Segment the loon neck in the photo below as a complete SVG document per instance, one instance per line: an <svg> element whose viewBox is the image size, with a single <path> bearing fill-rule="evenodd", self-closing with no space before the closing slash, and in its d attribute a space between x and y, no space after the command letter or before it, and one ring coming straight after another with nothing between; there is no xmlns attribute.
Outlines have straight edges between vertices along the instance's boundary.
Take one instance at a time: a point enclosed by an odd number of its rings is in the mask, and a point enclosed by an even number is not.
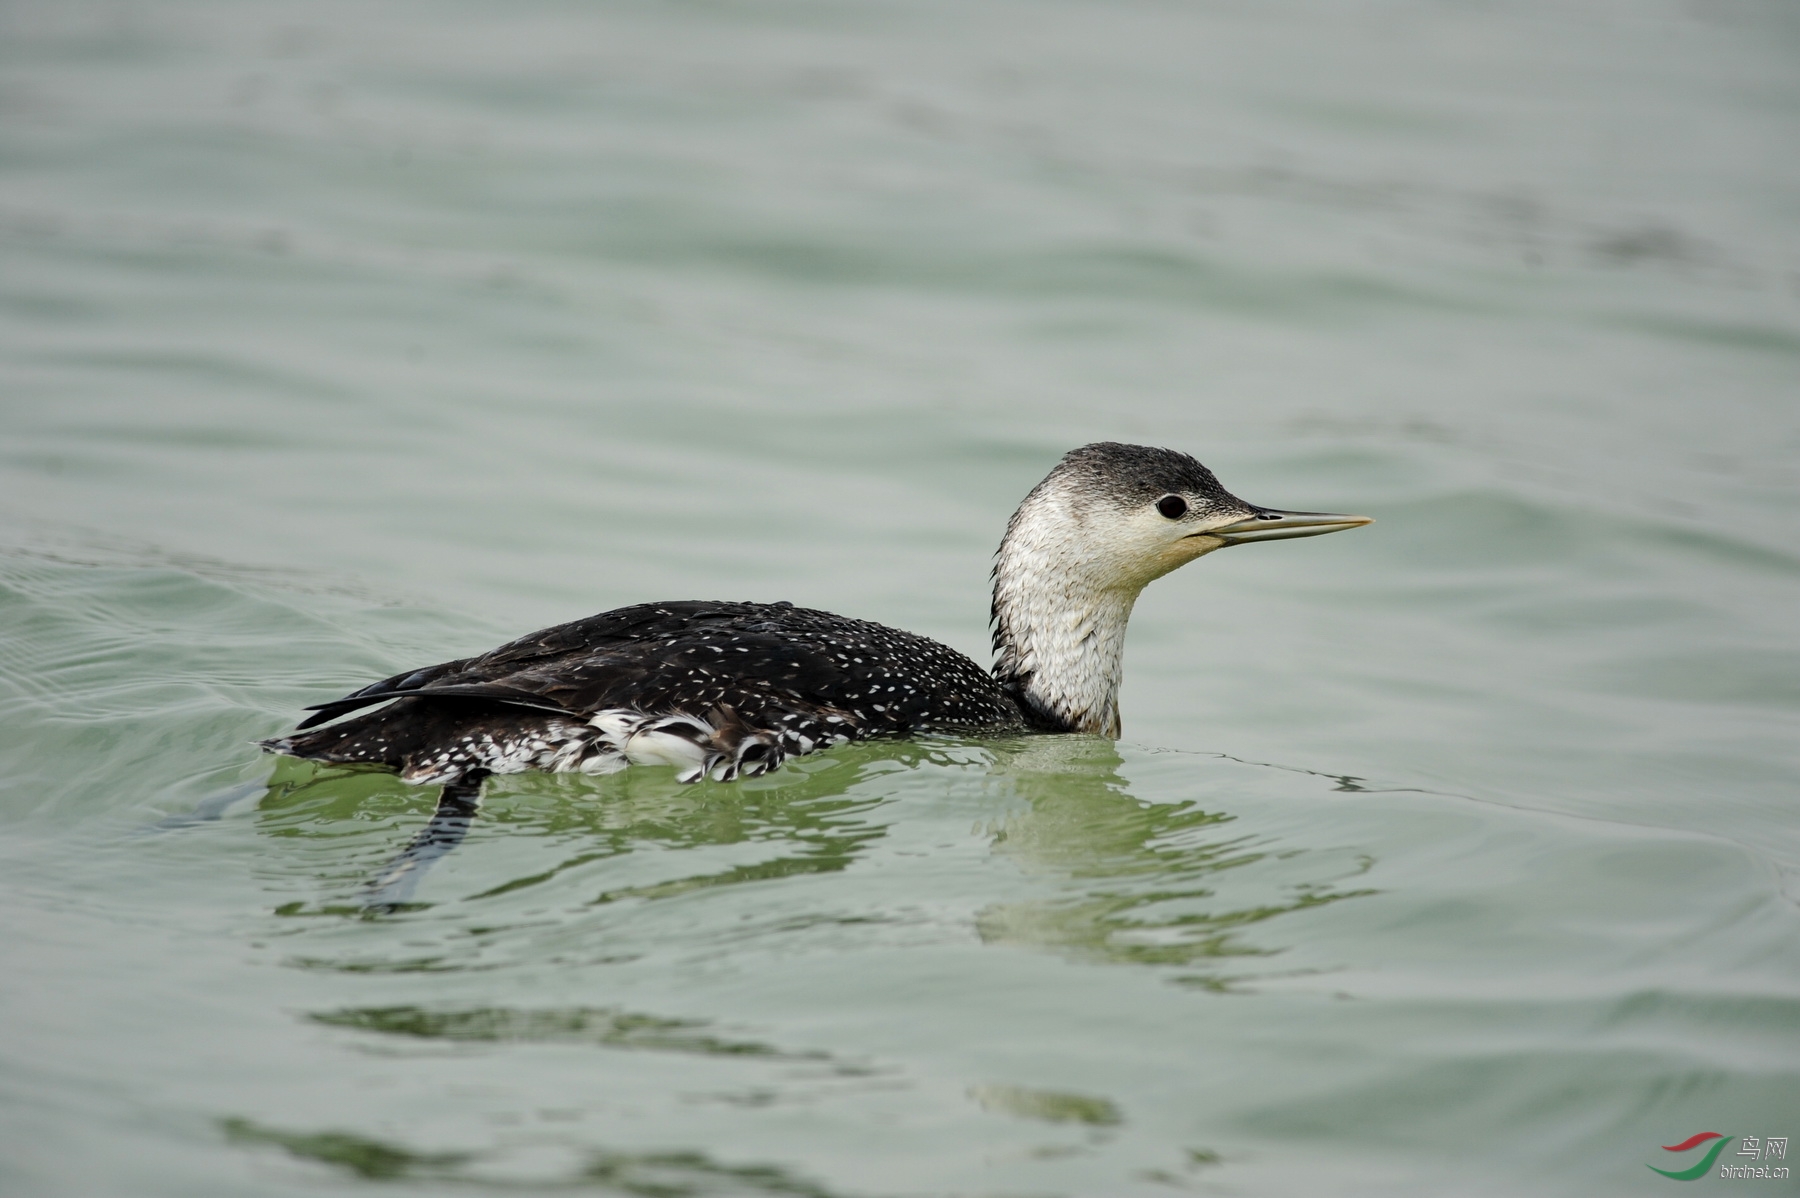
<svg viewBox="0 0 1800 1198"><path fill-rule="evenodd" d="M1079 562L1069 561L1066 546L1036 542L1011 530L996 559L992 614L995 676L1034 724L1047 729L1119 737L1121 729L1118 700L1127 623L1143 582L1105 585Z"/></svg>

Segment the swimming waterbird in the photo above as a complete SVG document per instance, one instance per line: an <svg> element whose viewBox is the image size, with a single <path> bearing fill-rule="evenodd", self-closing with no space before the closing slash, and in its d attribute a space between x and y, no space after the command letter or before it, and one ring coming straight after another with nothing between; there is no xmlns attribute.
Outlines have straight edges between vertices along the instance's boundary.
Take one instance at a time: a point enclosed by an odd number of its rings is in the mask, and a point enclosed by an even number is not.
<svg viewBox="0 0 1800 1198"><path fill-rule="evenodd" d="M396 675L314 707L293 735L260 742L268 750L326 762L379 764L397 770L404 781L470 795L486 775L537 769L605 774L636 764L673 764L681 781L728 781L778 769L788 757L855 740L926 733L1082 732L1119 737L1118 693L1126 626L1137 596L1149 582L1205 554L1231 545L1324 534L1368 524L1367 516L1269 510L1234 497L1197 459L1169 449L1097 442L1072 451L1027 495L1008 523L993 569L992 671L928 637L787 603L680 601L633 605L536 632L483 654ZM387 707L324 727L314 727L378 703Z"/></svg>

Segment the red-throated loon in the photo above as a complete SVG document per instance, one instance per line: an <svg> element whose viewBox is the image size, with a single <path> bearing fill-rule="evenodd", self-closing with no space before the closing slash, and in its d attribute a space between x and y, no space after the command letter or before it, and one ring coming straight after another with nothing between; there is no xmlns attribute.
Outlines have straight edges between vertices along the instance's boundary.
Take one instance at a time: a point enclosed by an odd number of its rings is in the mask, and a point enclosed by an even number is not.
<svg viewBox="0 0 1800 1198"><path fill-rule="evenodd" d="M683 601L634 605L539 631L484 654L395 676L315 707L294 735L261 742L270 750L328 762L388 765L410 783L470 787L488 774L540 769L603 774L634 764L674 764L682 781L735 779L777 769L787 757L854 740L924 733L1082 732L1119 737L1118 691L1126 626L1136 597L1149 582L1207 553L1230 545L1323 534L1368 524L1367 516L1270 510L1237 499L1196 459L1173 450L1098 442L1072 451L1028 494L1010 520L996 557L991 622L996 661L990 674L961 653L926 637L787 603ZM392 701L390 706L328 727L304 731L358 709Z"/></svg>

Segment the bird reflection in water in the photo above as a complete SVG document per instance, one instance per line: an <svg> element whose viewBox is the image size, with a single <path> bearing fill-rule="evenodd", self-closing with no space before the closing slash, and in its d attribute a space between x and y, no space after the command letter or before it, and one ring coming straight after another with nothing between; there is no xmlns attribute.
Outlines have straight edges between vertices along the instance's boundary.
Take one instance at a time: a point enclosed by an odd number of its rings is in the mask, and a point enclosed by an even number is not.
<svg viewBox="0 0 1800 1198"><path fill-rule="evenodd" d="M1296 845L1250 829L1217 802L1136 798L1120 771L1126 762L1110 739L1070 734L976 741L892 742L851 746L750 783L681 785L669 771L639 770L603 779L528 774L489 794L488 835L544 836L573 850L545 869L492 884L467 898L484 899L557 884L591 863L656 848L683 850L762 843L768 853L753 862L670 876L605 888L579 905L665 898L701 890L846 869L858 860L883 869L896 863L869 858L905 810L892 804L920 790L897 782L940 771L942 795L965 792L976 835L990 843L993 860L1013 866L975 885L968 916L983 943L1031 946L1084 960L1163 967L1181 984L1223 991L1241 983L1251 962L1280 952L1249 937L1248 930L1283 915L1374 893L1354 883L1373 866L1367 854L1337 847ZM286 762L261 803L269 828L281 835L338 838L351 822L418 794L384 773ZM469 833L474 797L450 788L425 828L356 884L354 905L330 909L372 915L416 910L419 884ZM1195 756L1189 792L1226 793L1246 777L1286 793L1297 771ZM1310 789L1342 780L1301 770ZM329 869L341 878L342 855L334 849Z"/></svg>
<svg viewBox="0 0 1800 1198"><path fill-rule="evenodd" d="M1374 860L1366 854L1277 843L1270 837L1238 828L1237 816L1190 801L1146 801L1133 796L1118 771L1124 762L1113 743L1095 736L1023 739L996 762L1027 805L989 824L996 852L1058 892L1039 900L995 904L979 914L978 929L985 943L1028 945L1085 960L1179 968L1175 981L1212 990L1230 990L1245 978L1226 970L1225 961L1273 956L1281 950L1257 946L1245 934L1247 929L1286 914L1376 892L1344 884L1370 870ZM1197 759L1196 780L1205 783L1205 758Z"/></svg>

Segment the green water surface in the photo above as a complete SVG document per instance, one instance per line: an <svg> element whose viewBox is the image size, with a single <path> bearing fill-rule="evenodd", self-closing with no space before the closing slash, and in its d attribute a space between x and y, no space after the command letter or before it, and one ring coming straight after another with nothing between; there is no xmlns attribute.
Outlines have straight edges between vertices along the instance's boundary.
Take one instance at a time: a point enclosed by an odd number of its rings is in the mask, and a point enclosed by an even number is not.
<svg viewBox="0 0 1800 1198"><path fill-rule="evenodd" d="M1657 1194L1703 1153L1663 1151L1699 1131L1766 1138L1800 1134L1800 16L1776 0L1225 2L114 3L0 5L0 1194L193 1198L375 1193L864 1196ZM434 791L258 754L309 703L557 621L660 597L786 599L929 633L985 661L989 558L1012 506L1067 448L1104 437L1189 450L1255 503L1376 516L1367 530L1216 554L1146 591L1130 629L1122 743L1080 737L855 745L743 784L678 786L669 770L496 780L468 838L391 914L361 908L361 887L430 815Z"/></svg>

